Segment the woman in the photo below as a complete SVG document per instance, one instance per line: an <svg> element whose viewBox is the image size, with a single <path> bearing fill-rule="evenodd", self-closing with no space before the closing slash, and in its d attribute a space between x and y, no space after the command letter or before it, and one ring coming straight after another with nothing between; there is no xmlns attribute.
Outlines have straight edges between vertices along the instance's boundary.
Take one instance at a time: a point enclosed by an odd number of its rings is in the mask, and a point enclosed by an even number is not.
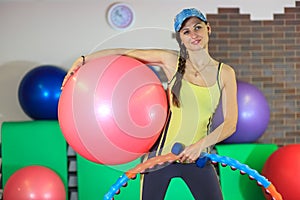
<svg viewBox="0 0 300 200"><path fill-rule="evenodd" d="M142 200L163 200L170 180L174 177L181 177L186 183L190 189L195 199L205 199L216 200L223 199L219 185L218 178L212 165L208 163L202 168L197 167L195 162L203 151L208 152L210 147L216 143L221 142L235 132L237 120L237 91L235 74L233 69L229 66L219 62L210 56L208 48L209 38L212 30L204 15L196 9L192 8L183 10L175 16L174 27L176 34L176 38L180 48L179 52L171 50L157 49L112 49L102 50L84 57L78 59L74 64L66 77L66 81L73 72L85 62L98 57L115 54L124 55L137 59L147 64L161 67L167 76L169 83L170 114L164 130L156 144L152 153L158 155L170 152L172 146L175 142L179 142L185 145L183 152L179 155L180 159L176 162L149 173L145 173L143 177ZM211 131L209 127L213 116L220 99L222 103L224 121L215 130Z"/></svg>

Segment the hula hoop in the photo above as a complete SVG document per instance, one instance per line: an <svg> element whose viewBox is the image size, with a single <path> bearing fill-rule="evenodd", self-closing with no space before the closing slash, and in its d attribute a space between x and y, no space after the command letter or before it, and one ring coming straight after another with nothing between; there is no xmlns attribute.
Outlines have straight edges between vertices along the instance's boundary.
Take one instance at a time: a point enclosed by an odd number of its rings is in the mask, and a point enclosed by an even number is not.
<svg viewBox="0 0 300 200"><path fill-rule="evenodd" d="M267 194L269 194L272 198L272 200L282 200L282 196L277 191L274 185L266 178L258 173L256 170L252 169L247 165L243 164L236 160L225 156L221 156L216 154L202 153L198 160L196 161L196 165L201 168L207 161L211 161L214 164L220 163L224 167L229 166L233 170L240 170L241 175L247 174L251 180L256 180L258 185L264 188ZM104 196L103 200L114 200L114 196L120 193L121 187L127 186L127 182L131 179L135 179L138 173L143 173L145 170L153 168L156 165L161 165L169 162L171 163L179 159L179 154L183 149L183 144L175 143L172 149L172 153L155 157L152 158L143 163L138 164L135 168L131 169L122 175L120 177L116 182L116 183L111 186L108 192Z"/></svg>

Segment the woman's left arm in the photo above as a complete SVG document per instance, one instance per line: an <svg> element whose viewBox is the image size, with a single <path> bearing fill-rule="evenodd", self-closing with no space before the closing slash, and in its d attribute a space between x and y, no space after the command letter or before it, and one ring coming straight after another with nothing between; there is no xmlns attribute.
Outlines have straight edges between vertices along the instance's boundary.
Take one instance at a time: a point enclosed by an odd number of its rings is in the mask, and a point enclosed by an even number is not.
<svg viewBox="0 0 300 200"><path fill-rule="evenodd" d="M224 120L215 130L208 135L197 142L185 148L185 149L181 154L181 161L189 160L190 161L195 161L200 155L203 150L204 149L224 140L230 136L235 132L238 116L237 93L237 84L234 70L228 65L223 65L221 75L222 97L222 105Z"/></svg>
<svg viewBox="0 0 300 200"><path fill-rule="evenodd" d="M198 141L201 143L206 146L204 148L208 147L224 140L233 134L236 130L237 121L238 117L237 91L237 83L234 70L229 66L224 64L223 69L221 75L223 89L222 92L222 104L223 114L224 120L222 124L218 126L215 130L202 140L205 140L203 141Z"/></svg>

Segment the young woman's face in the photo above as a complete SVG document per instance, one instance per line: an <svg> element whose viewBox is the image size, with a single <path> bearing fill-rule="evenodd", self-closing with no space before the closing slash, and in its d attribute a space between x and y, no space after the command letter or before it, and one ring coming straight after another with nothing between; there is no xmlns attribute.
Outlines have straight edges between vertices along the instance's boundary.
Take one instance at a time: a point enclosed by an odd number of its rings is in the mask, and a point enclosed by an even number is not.
<svg viewBox="0 0 300 200"><path fill-rule="evenodd" d="M200 18L195 17L191 17L184 23L179 33L180 33L180 37L182 42L189 51L198 50L203 48L207 48L209 39L210 30L210 26L199 19Z"/></svg>

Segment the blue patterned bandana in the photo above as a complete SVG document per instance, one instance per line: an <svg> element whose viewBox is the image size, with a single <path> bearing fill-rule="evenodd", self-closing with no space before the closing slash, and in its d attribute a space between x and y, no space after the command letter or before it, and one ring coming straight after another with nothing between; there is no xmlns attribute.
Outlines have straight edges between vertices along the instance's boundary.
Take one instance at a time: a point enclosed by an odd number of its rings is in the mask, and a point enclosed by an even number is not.
<svg viewBox="0 0 300 200"><path fill-rule="evenodd" d="M181 28L182 24L187 18L192 17L197 17L204 22L207 22L207 20L203 14L198 10L194 8L190 8L188 9L184 9L179 13L176 16L174 20L174 28L177 33Z"/></svg>

